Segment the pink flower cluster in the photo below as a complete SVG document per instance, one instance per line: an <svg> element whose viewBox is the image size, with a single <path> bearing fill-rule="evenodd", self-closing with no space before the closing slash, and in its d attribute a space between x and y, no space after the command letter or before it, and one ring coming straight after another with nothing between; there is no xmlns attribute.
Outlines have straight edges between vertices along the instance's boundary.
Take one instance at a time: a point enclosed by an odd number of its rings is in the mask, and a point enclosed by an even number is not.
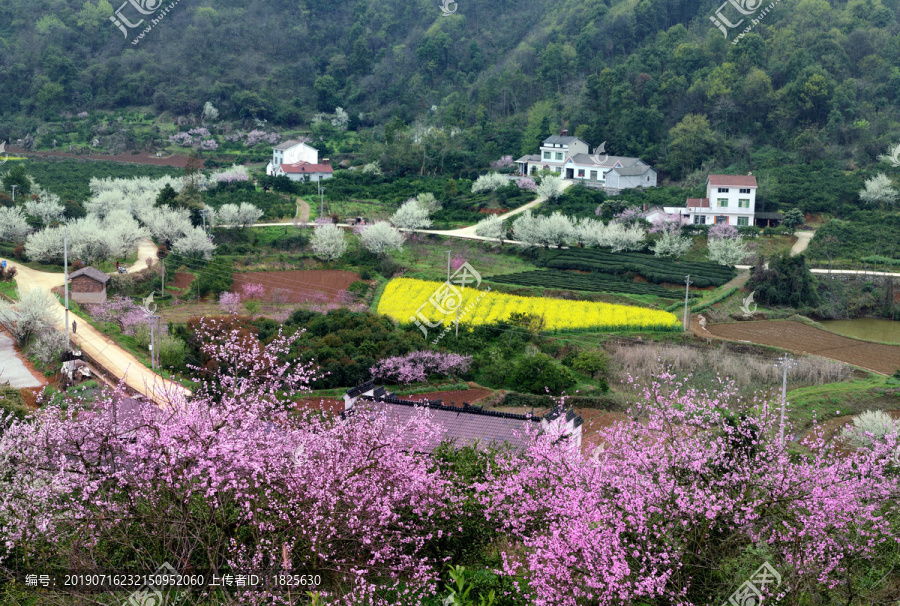
<svg viewBox="0 0 900 606"><path fill-rule="evenodd" d="M458 253L450 260L450 266L453 271L458 270L467 260Z"/></svg>
<svg viewBox="0 0 900 606"><path fill-rule="evenodd" d="M406 355L382 359L370 369L374 377L406 384L426 381L429 376L437 375L444 376L455 376L467 372L471 365L473 357L459 354L430 351L418 351Z"/></svg>
<svg viewBox="0 0 900 606"><path fill-rule="evenodd" d="M89 116L88 112L84 111L80 112L75 116L78 118L86 118Z"/></svg>
<svg viewBox="0 0 900 606"><path fill-rule="evenodd" d="M135 335L138 326L149 326L149 319L143 309L129 298L119 295L115 295L102 304L94 304L86 306L92 317L102 322L108 322L116 324L120 327L123 335Z"/></svg>
<svg viewBox="0 0 900 606"><path fill-rule="evenodd" d="M256 129L247 134L245 144L246 146L251 147L260 143L264 143L275 144L279 142L282 137L276 133L268 133L265 131Z"/></svg>
<svg viewBox="0 0 900 606"><path fill-rule="evenodd" d="M491 162L490 167L494 169L498 169L511 168L515 166L511 155L505 155L507 156L502 156L499 160Z"/></svg>
<svg viewBox="0 0 900 606"><path fill-rule="evenodd" d="M203 127L200 127L189 130L188 133L190 135L196 137L200 139L206 139L212 136L210 132L207 128Z"/></svg>
<svg viewBox="0 0 900 606"><path fill-rule="evenodd" d="M201 142L200 145L200 149L207 151L214 151L218 149L218 143L213 139L209 139Z"/></svg>
<svg viewBox="0 0 900 606"><path fill-rule="evenodd" d="M327 603L412 604L422 592L433 596L440 566L427 552L440 533L436 529L459 502L451 486L427 457L418 455L437 434L424 414L398 426L385 415L361 413L347 422L314 414L296 414L291 398L305 391L316 377L312 365L286 361L293 339L278 334L268 345L247 349L247 342L224 322L203 321L198 333L206 366L195 379L201 386L188 398L173 392L165 406L139 402L126 410L121 392L105 394L90 405L70 396L66 415L56 405L43 408L27 421L3 419L0 435L0 460L4 461L3 485L0 489L0 537L5 544L0 560L40 543L29 563L39 567L60 561L76 561L87 569L115 569L109 544L131 553L142 553L150 535L165 537L163 558L177 565L194 560L238 570L319 571L328 584L321 588ZM288 604L286 593L260 591L252 603Z"/></svg>
<svg viewBox="0 0 900 606"><path fill-rule="evenodd" d="M524 177L517 180L516 183L518 187L531 191L536 191L537 187L536 183L532 178Z"/></svg>
<svg viewBox="0 0 900 606"><path fill-rule="evenodd" d="M189 134L185 132L181 132L169 137L169 142L182 146L186 147L192 145L194 141L193 137Z"/></svg>
<svg viewBox="0 0 900 606"><path fill-rule="evenodd" d="M726 223L715 223L709 230L708 237L712 239L732 238L738 238L739 233L737 228Z"/></svg>
<svg viewBox="0 0 900 606"><path fill-rule="evenodd" d="M241 297L240 293L224 292L219 295L219 305L224 312L230 314L238 314L241 310Z"/></svg>
<svg viewBox="0 0 900 606"><path fill-rule="evenodd" d="M779 445L779 408L764 401L742 402L729 383L713 394L692 390L665 372L649 386L638 390L639 398L626 419L600 432L593 456L585 457L577 446L558 447L562 427L555 427L531 442L524 457L507 455L478 487L489 518L510 535L510 546L502 549L503 571L516 580L524 574L533 603L573 606L586 603L609 606L627 603L689 604L684 598L691 582L690 570L715 570L722 560L763 545L773 566L792 573L784 592L821 583L833 588L844 579L850 563L872 556L884 541L895 541L885 512L898 494L898 477L888 468L891 443L876 451L843 453L817 435L804 439L804 455L798 455Z"/></svg>
<svg viewBox="0 0 900 606"><path fill-rule="evenodd" d="M652 226L648 231L652 234L659 233L680 234L682 226L688 223L687 218L675 213L670 214L664 213L653 221Z"/></svg>
<svg viewBox="0 0 900 606"><path fill-rule="evenodd" d="M631 207L624 210L614 217L613 221L619 223L630 226L640 221L644 218L644 213L636 207Z"/></svg>
<svg viewBox="0 0 900 606"><path fill-rule="evenodd" d="M244 298L248 299L259 300L264 299L266 291L264 285L257 283L245 283L241 285L241 292Z"/></svg>
<svg viewBox="0 0 900 606"><path fill-rule="evenodd" d="M233 183L237 182L248 181L249 177L247 171L233 168L214 175L215 180L219 183Z"/></svg>

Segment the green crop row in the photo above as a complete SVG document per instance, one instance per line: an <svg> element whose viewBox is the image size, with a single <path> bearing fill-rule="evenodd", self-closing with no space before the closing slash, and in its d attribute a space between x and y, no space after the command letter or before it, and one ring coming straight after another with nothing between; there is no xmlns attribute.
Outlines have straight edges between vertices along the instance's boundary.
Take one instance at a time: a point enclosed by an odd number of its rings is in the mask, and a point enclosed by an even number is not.
<svg viewBox="0 0 900 606"><path fill-rule="evenodd" d="M672 299L681 296L678 292L659 286L651 284L628 282L594 274L582 274L549 270L536 270L510 274L500 275L488 278L491 282L524 286L567 289L591 292L605 292L644 295L649 295Z"/></svg>
<svg viewBox="0 0 900 606"><path fill-rule="evenodd" d="M571 249L562 251L548 259L546 266L555 269L572 269L614 274L635 273L654 283L682 283L686 275L690 275L692 284L698 287L719 286L731 280L737 273L733 267L703 262L685 262L638 253L611 253L602 251L585 249Z"/></svg>

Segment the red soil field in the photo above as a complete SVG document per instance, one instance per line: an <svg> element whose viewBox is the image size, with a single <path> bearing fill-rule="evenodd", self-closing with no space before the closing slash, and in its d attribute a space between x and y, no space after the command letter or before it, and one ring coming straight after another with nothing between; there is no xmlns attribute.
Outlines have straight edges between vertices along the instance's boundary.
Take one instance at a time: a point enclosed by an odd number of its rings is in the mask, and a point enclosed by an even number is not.
<svg viewBox="0 0 900 606"><path fill-rule="evenodd" d="M715 324L706 326L710 335L729 340L749 342L777 347L800 353L815 355L843 362L884 374L891 374L900 368L900 346L885 345L863 341L842 336L794 321L751 321L725 324ZM702 330L694 334L702 334Z"/></svg>
<svg viewBox="0 0 900 606"><path fill-rule="evenodd" d="M243 284L260 283L265 289L266 301L288 303L317 302L330 302L339 303L348 286L360 278L357 273L341 270L293 270L289 271L275 271L235 273L232 292L240 292Z"/></svg>
<svg viewBox="0 0 900 606"><path fill-rule="evenodd" d="M184 272L177 272L174 279L173 284L175 288L183 289L188 288L192 284L196 277L192 274Z"/></svg>

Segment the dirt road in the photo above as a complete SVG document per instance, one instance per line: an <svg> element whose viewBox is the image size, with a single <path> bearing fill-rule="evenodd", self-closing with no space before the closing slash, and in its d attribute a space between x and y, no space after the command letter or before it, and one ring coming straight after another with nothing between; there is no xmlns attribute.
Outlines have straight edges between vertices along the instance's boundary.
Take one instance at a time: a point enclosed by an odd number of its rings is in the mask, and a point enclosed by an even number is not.
<svg viewBox="0 0 900 606"><path fill-rule="evenodd" d="M77 322L77 330L71 337L74 345L82 350L110 373L117 377L125 377L126 385L159 404L169 400L169 396L179 394L186 395L190 392L178 384L164 379L143 365L130 353L120 347L113 341L70 312L68 320L70 329L72 320ZM51 288L64 285L64 274L55 274L34 270L23 265L8 261L10 265L17 268L16 283L24 291L35 289L46 291L48 295ZM57 302L53 309L55 327L64 333L66 329L65 306Z"/></svg>

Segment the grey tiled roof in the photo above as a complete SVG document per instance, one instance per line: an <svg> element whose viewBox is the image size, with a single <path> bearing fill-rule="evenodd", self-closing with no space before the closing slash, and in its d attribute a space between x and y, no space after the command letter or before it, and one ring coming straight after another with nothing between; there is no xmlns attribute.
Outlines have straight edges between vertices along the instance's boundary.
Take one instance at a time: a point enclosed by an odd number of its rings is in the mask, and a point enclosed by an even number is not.
<svg viewBox="0 0 900 606"><path fill-rule="evenodd" d="M637 157L608 156L602 164L597 163L592 155L581 153L570 157L576 164L583 165L590 165L600 167L614 167L618 163L625 167L647 166Z"/></svg>
<svg viewBox="0 0 900 606"><path fill-rule="evenodd" d="M354 416L374 418L374 415L387 415L390 426L403 425L415 417L425 407L432 422L442 429L427 445L427 451L431 452L444 441L452 441L457 448L478 444L480 448L507 443L514 448L520 449L526 446L522 436L527 429L540 429L540 417L528 418L524 415L517 415L492 411L482 411L474 406L467 409L462 407L446 406L435 403L425 405L421 402L393 400L384 402L379 401L362 404L363 408L354 410Z"/></svg>
<svg viewBox="0 0 900 606"><path fill-rule="evenodd" d="M640 165L636 166L617 168L613 168L614 171L621 176L639 176L652 169L648 166L644 165Z"/></svg>
<svg viewBox="0 0 900 606"><path fill-rule="evenodd" d="M276 150L280 150L284 151L293 147L300 144L300 142L295 140L289 140L281 143L273 147Z"/></svg>
<svg viewBox="0 0 900 606"><path fill-rule="evenodd" d="M580 140L579 138L574 136L569 136L555 135L551 136L544 140L543 145L551 145L558 144L567 145L573 142L573 141Z"/></svg>
<svg viewBox="0 0 900 606"><path fill-rule="evenodd" d="M86 267L69 274L69 278L70 282L73 278L84 275L104 284L109 281L110 277L109 275L93 267Z"/></svg>

